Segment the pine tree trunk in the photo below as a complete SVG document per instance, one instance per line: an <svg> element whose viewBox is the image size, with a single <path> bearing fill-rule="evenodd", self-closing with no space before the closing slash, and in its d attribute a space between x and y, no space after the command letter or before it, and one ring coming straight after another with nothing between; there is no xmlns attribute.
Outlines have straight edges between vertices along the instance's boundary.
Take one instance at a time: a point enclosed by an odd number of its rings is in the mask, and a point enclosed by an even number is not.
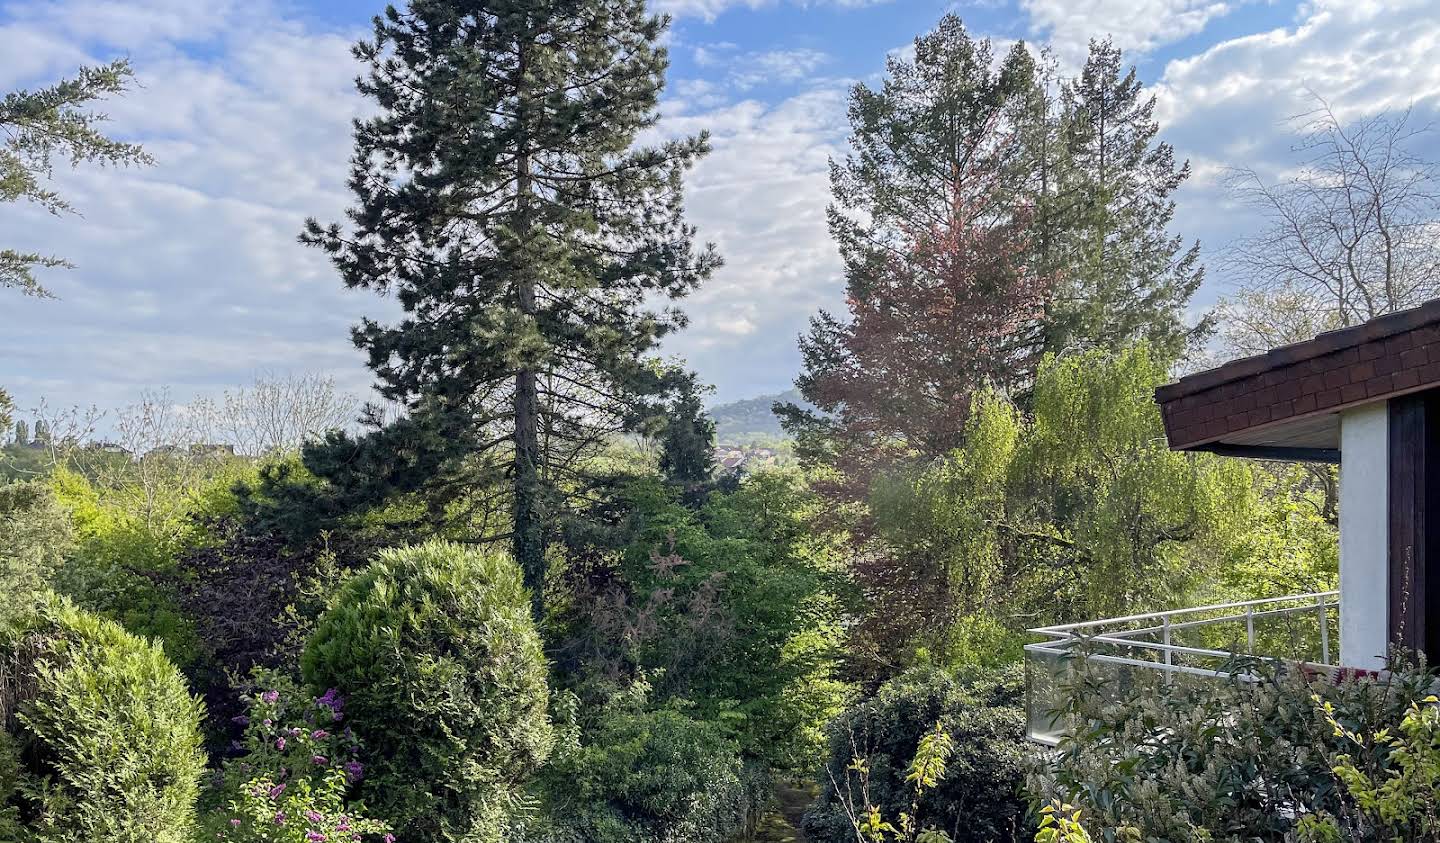
<svg viewBox="0 0 1440 843"><path fill-rule="evenodd" d="M514 399L514 456L513 549L516 563L522 568L525 585L531 590L532 612L537 622L543 620L544 610L545 558L545 540L541 509L542 482L540 474L539 423L539 405L536 369L520 368L516 375ZM528 241L521 246L522 252L529 246L529 204L532 190L529 153L524 122L527 118L525 83L527 64L526 44L521 43L517 66L517 117L521 124L520 145L516 159L516 199L522 234ZM531 320L536 316L535 280L530 271L529 260L522 258L516 280L516 305L520 313Z"/></svg>

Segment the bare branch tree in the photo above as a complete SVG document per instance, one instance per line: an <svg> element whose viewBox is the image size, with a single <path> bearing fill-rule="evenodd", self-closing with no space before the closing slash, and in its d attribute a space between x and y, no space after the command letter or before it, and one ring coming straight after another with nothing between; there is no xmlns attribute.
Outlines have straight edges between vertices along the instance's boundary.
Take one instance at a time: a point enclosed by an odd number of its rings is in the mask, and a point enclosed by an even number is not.
<svg viewBox="0 0 1440 843"><path fill-rule="evenodd" d="M339 391L333 377L320 374L282 374L263 372L257 375L250 386L227 390L217 402L202 401L192 405L197 415L208 417L216 437L232 445L241 454L257 456L296 450L308 439L334 429L343 429L354 423L360 406L355 396Z"/></svg>
<svg viewBox="0 0 1440 843"><path fill-rule="evenodd" d="M1303 157L1293 176L1271 183L1253 169L1232 170L1230 185L1236 195L1259 210L1269 220L1265 229L1232 245L1230 264L1241 275L1240 289L1261 306L1275 296L1291 305L1308 303L1313 312L1301 321L1307 330L1314 325L1348 325L1416 305L1440 293L1440 166L1410 151L1416 140L1430 134L1432 126L1416 126L1410 111L1380 114L1345 125L1324 100L1317 96L1318 108L1293 119L1302 136L1294 150ZM1265 341L1267 332L1285 333L1285 325L1266 325L1252 336ZM1265 317L1263 309L1251 316Z"/></svg>

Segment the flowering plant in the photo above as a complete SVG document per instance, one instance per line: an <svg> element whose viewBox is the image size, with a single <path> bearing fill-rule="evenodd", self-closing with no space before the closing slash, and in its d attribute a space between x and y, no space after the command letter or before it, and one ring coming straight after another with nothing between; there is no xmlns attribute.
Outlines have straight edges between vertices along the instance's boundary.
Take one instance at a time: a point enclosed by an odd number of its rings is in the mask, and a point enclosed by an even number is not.
<svg viewBox="0 0 1440 843"><path fill-rule="evenodd" d="M355 843L372 839L395 843L385 824L366 817L363 805L347 802L346 795L364 775L364 767L358 758L359 741L344 722L344 699L332 689L316 699L308 696L289 679L264 671L255 675L256 690L244 697L249 712L234 719L245 731L233 747L242 754L226 762L221 778L227 806L211 816L216 839L228 843Z"/></svg>

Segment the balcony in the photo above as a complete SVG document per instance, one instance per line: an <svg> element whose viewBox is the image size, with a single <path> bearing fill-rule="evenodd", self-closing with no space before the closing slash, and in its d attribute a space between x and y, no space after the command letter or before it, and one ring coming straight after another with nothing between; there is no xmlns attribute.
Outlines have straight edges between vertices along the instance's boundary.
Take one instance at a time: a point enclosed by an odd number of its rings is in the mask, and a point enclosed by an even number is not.
<svg viewBox="0 0 1440 843"><path fill-rule="evenodd" d="M1064 736L1066 727L1060 715L1062 696L1078 654L1086 655L1088 669L1113 672L1113 687L1118 695L1143 674L1164 675L1169 682L1185 677L1203 681L1233 677L1226 669L1238 653L1309 664L1324 668L1333 667L1339 652L1339 593L1333 591L1216 605L1032 629L1042 640L1026 646L1027 732L1031 740L1053 746Z"/></svg>

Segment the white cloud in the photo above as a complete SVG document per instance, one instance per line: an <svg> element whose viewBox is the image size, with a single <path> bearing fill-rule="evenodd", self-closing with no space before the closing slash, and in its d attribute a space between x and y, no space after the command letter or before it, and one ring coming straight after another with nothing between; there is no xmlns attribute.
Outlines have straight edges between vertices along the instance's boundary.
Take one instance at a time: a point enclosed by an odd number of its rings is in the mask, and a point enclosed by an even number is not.
<svg viewBox="0 0 1440 843"><path fill-rule="evenodd" d="M782 0L658 0L653 5L656 11L679 16L698 17L707 20L713 20L721 14L733 8L743 8L756 9L774 5ZM789 0L803 7L824 7L857 8L888 3L892 0Z"/></svg>
<svg viewBox="0 0 1440 843"><path fill-rule="evenodd" d="M1146 52L1202 31L1209 22L1228 13L1248 0L1020 0L1021 8L1029 14L1033 32L1050 40L1064 63L1077 65L1082 62L1090 39L1111 36L1117 45L1128 52Z"/></svg>
<svg viewBox="0 0 1440 843"><path fill-rule="evenodd" d="M1431 0L1315 0L1306 4L1295 25L1221 42L1194 56L1169 62L1157 87L1157 118L1180 155L1190 158L1195 175L1178 198L1177 229L1203 240L1212 259L1237 236L1259 224L1248 209L1239 206L1223 191L1222 178L1229 167L1245 166L1273 178L1295 164L1293 117L1315 108L1315 94L1326 99L1343 121L1414 105L1422 123L1440 118L1440 68L1432 59L1440 47L1440 16ZM1228 289L1221 262L1211 260L1212 278L1201 298L1209 299ZM1440 135L1432 133L1419 152L1440 161Z"/></svg>
<svg viewBox="0 0 1440 843"><path fill-rule="evenodd" d="M668 344L667 351L685 356L706 379L716 383L722 400L786 387L799 367L795 339L816 309L843 307L843 281L839 258L828 235L824 211L829 200L828 159L843 150L845 133L845 85L838 83L815 88L772 106L749 100L709 111L667 117L662 128L677 135L710 129L715 152L699 164L687 183L687 207L703 238L714 241L728 262L685 306L692 317L692 326Z"/></svg>

